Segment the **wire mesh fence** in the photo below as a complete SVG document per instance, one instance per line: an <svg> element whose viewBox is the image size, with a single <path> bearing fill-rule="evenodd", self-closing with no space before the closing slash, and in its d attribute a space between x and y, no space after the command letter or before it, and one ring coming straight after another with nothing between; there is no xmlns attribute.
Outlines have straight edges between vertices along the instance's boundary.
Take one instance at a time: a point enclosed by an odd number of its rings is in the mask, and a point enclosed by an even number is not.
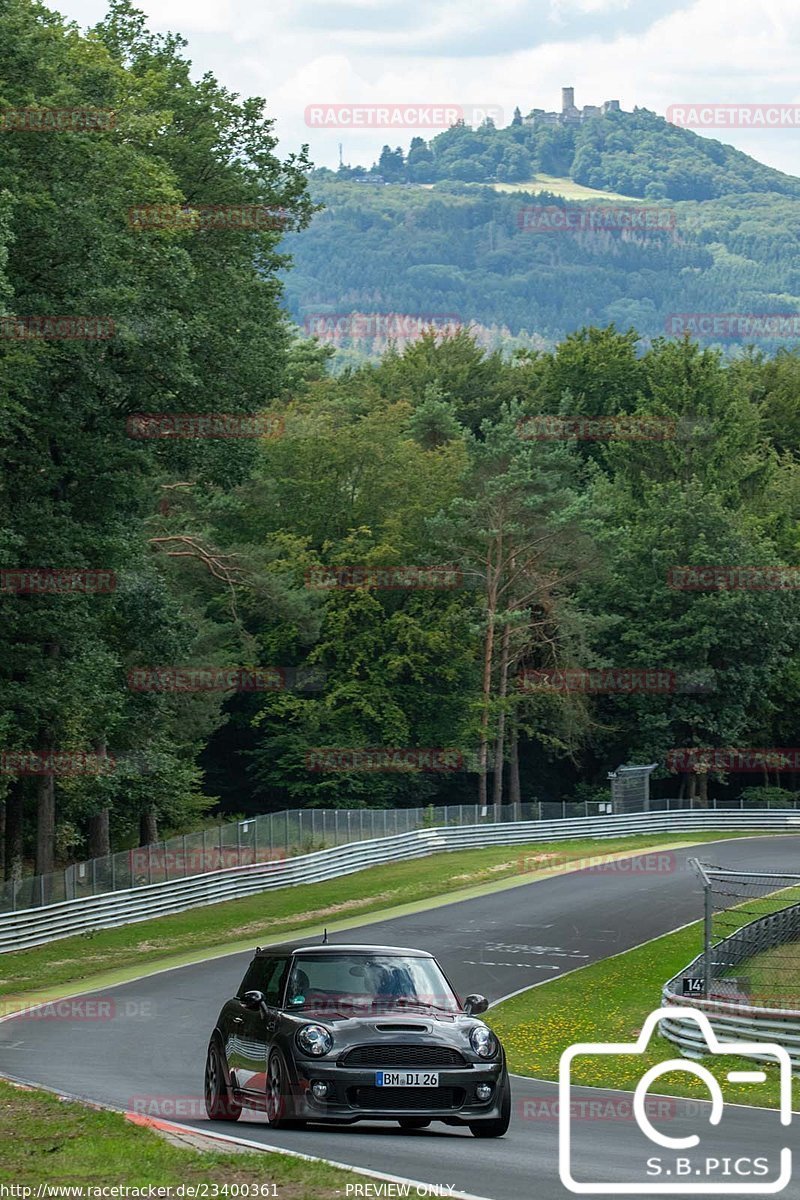
<svg viewBox="0 0 800 1200"><path fill-rule="evenodd" d="M468 805L396 809L317 809L287 810L227 823L71 865L52 874L28 876L0 884L0 913L9 912L170 881L234 867L266 863L358 841L404 833L427 827L477 824L513 820L534 820L594 814L602 810L598 803L536 802L494 809Z"/></svg>
<svg viewBox="0 0 800 1200"><path fill-rule="evenodd" d="M436 826L458 826L524 820L551 820L585 816L621 815L626 813L683 811L700 806L690 800L649 798L646 802L601 800L539 801L501 807L469 805L433 806L397 809L314 809L286 810L231 822L75 864L47 875L30 875L0 883L0 914L159 883L239 866L247 866L287 858L356 841L388 836ZM712 802L711 809L737 809L745 807L738 799L735 803Z"/></svg>
<svg viewBox="0 0 800 1200"><path fill-rule="evenodd" d="M747 1007L800 1010L800 873L735 871L697 862L703 882L705 900L704 951L694 970L694 978L689 981L697 994ZM693 989L684 985L688 995Z"/></svg>

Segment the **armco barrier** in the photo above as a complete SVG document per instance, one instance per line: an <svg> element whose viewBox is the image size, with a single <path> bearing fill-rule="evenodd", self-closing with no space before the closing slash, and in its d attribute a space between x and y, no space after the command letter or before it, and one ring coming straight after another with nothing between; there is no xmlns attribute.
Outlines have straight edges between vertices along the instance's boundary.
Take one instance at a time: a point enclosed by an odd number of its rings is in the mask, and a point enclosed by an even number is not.
<svg viewBox="0 0 800 1200"><path fill-rule="evenodd" d="M436 826L471 826L535 820L548 821L600 815L684 811L702 807L692 800L667 798L618 801L537 800L503 806L470 804L374 809L294 809L245 817L136 847L69 864L47 874L15 876L0 885L0 915L34 907L41 907L243 866L274 861L362 841L384 838ZM719 804L714 800L713 809L742 809L745 805Z"/></svg>
<svg viewBox="0 0 800 1200"><path fill-rule="evenodd" d="M553 841L576 837L603 838L640 834L735 830L800 831L800 816L791 811L763 810L695 810L671 813L659 812L547 821L525 821L472 826L440 827L350 844L283 860L226 869L216 872L0 915L0 953L26 948L93 929L118 926L286 886L324 881L384 863L413 859L440 851Z"/></svg>
<svg viewBox="0 0 800 1200"><path fill-rule="evenodd" d="M681 980L692 977L704 978L704 952L664 985L662 996L663 1006L688 1005L705 1013L720 1041L776 1042L788 1049L795 1070L800 1070L800 1011L793 1008L763 1007L721 997L683 997ZM714 966L728 969L764 951L800 939L800 904L795 903L773 913L755 919L714 945L711 952ZM661 1032L676 1045L686 1057L697 1058L708 1052L699 1027L694 1022L675 1019L660 1022ZM765 1054L762 1061L775 1061Z"/></svg>
<svg viewBox="0 0 800 1200"><path fill-rule="evenodd" d="M795 1071L800 1070L800 1011L790 1010L762 1009L714 1000L708 1001L697 998L681 998L664 988L663 1007L679 1004L688 1005L705 1013L720 1041L774 1042L787 1048ZM660 1023L661 1033L677 1046L685 1057L698 1059L709 1052L699 1027L693 1022L665 1018ZM775 1062L766 1054L760 1058L766 1062Z"/></svg>

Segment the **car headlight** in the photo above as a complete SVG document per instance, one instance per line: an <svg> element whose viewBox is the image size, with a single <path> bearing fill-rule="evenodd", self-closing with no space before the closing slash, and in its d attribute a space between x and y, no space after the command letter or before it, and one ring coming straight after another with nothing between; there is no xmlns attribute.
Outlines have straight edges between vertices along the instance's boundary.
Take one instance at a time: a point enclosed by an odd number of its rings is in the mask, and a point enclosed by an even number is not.
<svg viewBox="0 0 800 1200"><path fill-rule="evenodd" d="M485 1026L480 1025L472 1028L469 1035L471 1045L476 1054L482 1058L491 1058L495 1056L498 1048L498 1044L497 1040L491 1031Z"/></svg>
<svg viewBox="0 0 800 1200"><path fill-rule="evenodd" d="M333 1045L333 1037L329 1030L322 1026L315 1024L309 1024L300 1029L297 1035L297 1041L301 1049L306 1053L315 1057L319 1057L328 1053Z"/></svg>

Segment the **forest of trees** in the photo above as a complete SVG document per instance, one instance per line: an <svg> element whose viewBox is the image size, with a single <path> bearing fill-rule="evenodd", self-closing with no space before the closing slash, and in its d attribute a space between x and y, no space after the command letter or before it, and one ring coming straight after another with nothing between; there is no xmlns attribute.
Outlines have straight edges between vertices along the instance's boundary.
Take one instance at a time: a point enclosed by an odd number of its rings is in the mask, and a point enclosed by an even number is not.
<svg viewBox="0 0 800 1200"><path fill-rule="evenodd" d="M669 774L668 752L679 747L796 745L800 629L796 590L684 591L667 585L670 568L695 564L799 564L800 354L747 352L732 361L687 339L646 341L613 325L576 330L553 348L508 355L481 350L466 331L429 335L372 363L331 375L329 347L297 336L280 304L294 273L283 251L331 228L313 214L304 154L279 160L263 102L233 96L208 75L193 83L180 38L152 36L125 0L87 37L28 0L9 0L0 14L0 68L6 105L88 106L115 112L114 129L0 138L0 316L102 315L115 323L107 340L5 339L0 343L1 568L112 572L117 586L105 593L5 594L0 671L0 846L5 877L194 827L213 812L248 813L305 805L351 807L584 797L604 789L607 771L623 762L657 761L661 794L735 795L756 783L783 797L796 789L793 775ZM253 204L281 210L288 237L278 229L134 229L126 218L131 203L168 205ZM524 672L604 668L672 671L681 686L660 694L590 694L519 686ZM270 415L270 435L262 438L131 438L129 419L143 413ZM308 767L315 750L442 747L461 755L458 771L321 771ZM186 691L130 686L131 673L159 668L280 669L288 685L264 690ZM538 415L648 418L670 432L657 439L548 440L525 436L526 420ZM316 586L326 568L449 568L451 587ZM487 194L448 205L434 196L425 237L461 247ZM110 757L109 770L32 773L8 767L25 755ZM578 326L585 303L578 274L557 300ZM423 251L418 282L433 310L441 297ZM398 224L386 216L376 246L391 257ZM727 232L744 247L763 236L757 225ZM513 295L517 269L494 264Z"/></svg>
<svg viewBox="0 0 800 1200"><path fill-rule="evenodd" d="M295 262L285 279L287 307L298 324L312 330L331 313L454 314L463 324L518 337L531 348L549 346L584 325L634 327L646 339L665 334L671 313L800 314L800 241L793 198L772 194L729 195L719 200L657 205L666 222L674 212L674 227L634 232L611 230L535 233L537 214L580 206L555 195L504 194L476 185L438 185L432 190L410 187L367 188L357 183L312 183L312 197L325 206L308 229L285 240ZM742 348L742 336L704 340L733 353ZM375 347L343 338L336 344L365 356ZM786 339L758 343L774 353Z"/></svg>

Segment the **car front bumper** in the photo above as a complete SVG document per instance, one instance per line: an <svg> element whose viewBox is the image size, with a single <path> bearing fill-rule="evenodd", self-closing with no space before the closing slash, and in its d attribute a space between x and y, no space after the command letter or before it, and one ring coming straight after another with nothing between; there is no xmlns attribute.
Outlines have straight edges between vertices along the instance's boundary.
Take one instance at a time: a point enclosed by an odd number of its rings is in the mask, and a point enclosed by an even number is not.
<svg viewBox="0 0 800 1200"><path fill-rule="evenodd" d="M430 1067L425 1070L436 1071L439 1078L438 1087L376 1087L377 1068L371 1067L342 1067L333 1062L326 1063L296 1060L297 1077L293 1088L294 1114L298 1119L349 1123L360 1120L396 1120L406 1117L440 1120L452 1124L465 1124L484 1119L497 1119L500 1115L502 1095L509 1084L504 1061L475 1063L468 1067ZM325 1099L317 1099L310 1088L313 1082L327 1083L328 1093ZM491 1085L492 1093L488 1100L478 1100L476 1093L477 1086Z"/></svg>

